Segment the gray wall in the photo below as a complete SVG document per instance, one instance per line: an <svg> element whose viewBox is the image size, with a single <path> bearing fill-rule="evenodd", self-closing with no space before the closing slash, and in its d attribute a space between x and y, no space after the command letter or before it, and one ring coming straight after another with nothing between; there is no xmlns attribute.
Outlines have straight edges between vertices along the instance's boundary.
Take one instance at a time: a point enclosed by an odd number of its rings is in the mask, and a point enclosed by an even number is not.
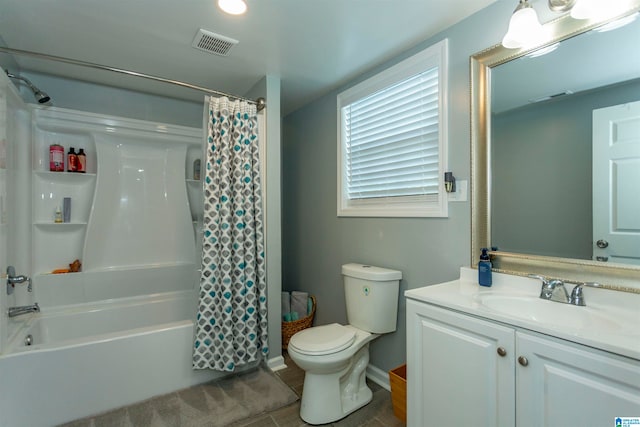
<svg viewBox="0 0 640 427"><path fill-rule="evenodd" d="M625 83L556 99L548 102L533 104L494 116L492 120L492 157L493 161L492 202L492 244L502 250L523 253L585 259L592 259L592 110L637 100L640 93L640 79Z"/></svg>
<svg viewBox="0 0 640 427"><path fill-rule="evenodd" d="M204 95L201 102L193 102L108 86L101 85L50 75L32 72L24 72L20 75L29 79L41 90L47 93L52 98L51 105L58 107L109 115L195 127L202 127L202 118ZM27 103L36 103L30 90L18 82L14 82L20 90L23 98Z"/></svg>
<svg viewBox="0 0 640 427"><path fill-rule="evenodd" d="M401 294L406 290L454 279L459 276L459 267L470 265L470 204L457 202L449 204L449 218L340 218L336 217L337 167L337 93L445 38L449 38L449 168L458 179L470 179L470 111L469 56L481 50L500 42L515 4L512 0L498 2L355 80L339 90L333 92L285 117L283 125L283 280L285 289L309 291L319 300L315 325L347 321L340 270L341 265L350 262L361 262L403 271ZM406 361L405 300L401 295L397 331L375 340L371 345L371 364L383 370L388 370Z"/></svg>
<svg viewBox="0 0 640 427"><path fill-rule="evenodd" d="M266 162L267 166L266 175L266 200L265 221L266 255L268 298L268 319L270 359L281 357L282 353L281 344L281 316L280 293L282 288L281 229L281 129L280 78L273 76L266 76L244 95L252 100L263 96L267 101L266 114L266 133L267 137Z"/></svg>

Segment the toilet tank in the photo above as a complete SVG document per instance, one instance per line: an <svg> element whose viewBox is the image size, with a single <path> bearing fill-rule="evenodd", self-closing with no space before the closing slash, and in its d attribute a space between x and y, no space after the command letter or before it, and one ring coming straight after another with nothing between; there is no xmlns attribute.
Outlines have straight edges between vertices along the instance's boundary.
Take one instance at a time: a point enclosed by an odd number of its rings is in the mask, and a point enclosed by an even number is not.
<svg viewBox="0 0 640 427"><path fill-rule="evenodd" d="M399 282L403 274L399 271L367 265L351 263L342 266L342 272L345 290L347 316L349 324L359 329L373 333L386 333L396 331L398 304Z"/></svg>

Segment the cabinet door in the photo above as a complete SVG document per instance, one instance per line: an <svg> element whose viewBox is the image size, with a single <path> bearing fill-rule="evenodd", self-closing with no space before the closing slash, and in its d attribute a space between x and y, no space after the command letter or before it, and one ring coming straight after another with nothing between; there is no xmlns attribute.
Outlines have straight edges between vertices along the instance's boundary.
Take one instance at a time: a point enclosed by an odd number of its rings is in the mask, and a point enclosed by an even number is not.
<svg viewBox="0 0 640 427"><path fill-rule="evenodd" d="M514 372L514 330L454 312L408 299L407 304L407 391L408 401L407 414L409 427L466 425L471 426L514 426L515 387Z"/></svg>
<svg viewBox="0 0 640 427"><path fill-rule="evenodd" d="M517 427L534 426L615 426L614 417L640 416L640 361L619 357L570 343L562 343L552 339L526 333L516 333L517 357L523 356L527 359L525 367L518 363L516 370Z"/></svg>

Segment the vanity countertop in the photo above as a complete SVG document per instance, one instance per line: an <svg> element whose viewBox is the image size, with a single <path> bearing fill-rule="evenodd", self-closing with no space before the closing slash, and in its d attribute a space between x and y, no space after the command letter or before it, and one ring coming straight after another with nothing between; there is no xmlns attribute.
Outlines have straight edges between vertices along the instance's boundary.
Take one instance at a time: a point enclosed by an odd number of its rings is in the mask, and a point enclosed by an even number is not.
<svg viewBox="0 0 640 427"><path fill-rule="evenodd" d="M407 298L432 304L549 335L635 359L640 360L640 294L629 293L593 288L583 288L586 305L582 307L540 299L541 280L498 273L493 273L493 285L489 287L478 286L478 270L462 267L459 280L408 290L404 293ZM574 285L567 283L566 288L570 294Z"/></svg>

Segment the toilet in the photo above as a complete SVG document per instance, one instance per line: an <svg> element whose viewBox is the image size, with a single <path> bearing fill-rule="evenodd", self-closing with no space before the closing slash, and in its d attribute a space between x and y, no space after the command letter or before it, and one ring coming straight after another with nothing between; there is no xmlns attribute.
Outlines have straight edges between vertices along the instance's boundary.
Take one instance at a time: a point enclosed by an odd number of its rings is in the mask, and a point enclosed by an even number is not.
<svg viewBox="0 0 640 427"><path fill-rule="evenodd" d="M305 376L300 413L301 419L310 424L326 424L340 419L370 402L373 394L365 382L366 369L369 361L369 343L382 334L396 331L399 285L402 275L400 271L366 265L352 263L341 266L345 292L348 325L341 325L336 323L309 328L292 335L288 345L288 352L293 362L305 371Z"/></svg>

